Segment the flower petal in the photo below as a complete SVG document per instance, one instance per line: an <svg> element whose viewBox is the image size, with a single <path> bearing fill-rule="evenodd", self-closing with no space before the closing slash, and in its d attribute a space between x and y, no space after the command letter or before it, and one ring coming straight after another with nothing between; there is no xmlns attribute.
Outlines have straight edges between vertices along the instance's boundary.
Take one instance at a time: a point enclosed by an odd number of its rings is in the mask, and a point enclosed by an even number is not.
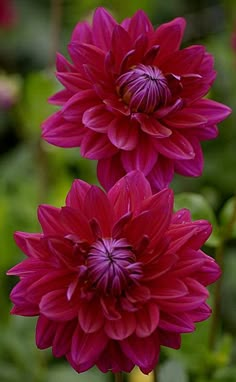
<svg viewBox="0 0 236 382"><path fill-rule="evenodd" d="M84 203L84 199L85 199L87 193L91 187L91 185L79 179L77 179L73 181L73 182L69 192L68 193L66 199L66 206L82 211Z"/></svg>
<svg viewBox="0 0 236 382"><path fill-rule="evenodd" d="M112 144L119 149L124 150L128 150L128 151L132 150L136 147L138 140L138 124L134 121L130 121L126 118L118 119L116 118L109 124L108 129L108 136Z"/></svg>
<svg viewBox="0 0 236 382"><path fill-rule="evenodd" d="M173 178L174 174L174 161L168 158L166 158L161 155L158 156L158 160L157 162L149 174L148 173L147 179L149 180L152 187L153 192L157 192L163 189L168 187Z"/></svg>
<svg viewBox="0 0 236 382"><path fill-rule="evenodd" d="M195 102L190 106L187 108L188 112L192 113L196 113L200 115L205 117L207 120L208 124L213 125L222 121L230 115L232 111L230 108L222 104L212 100L206 99L202 99Z"/></svg>
<svg viewBox="0 0 236 382"><path fill-rule="evenodd" d="M36 344L39 349L45 349L51 346L52 346L53 340L56 333L57 325L56 323L50 320L44 316L40 315L37 322L36 331Z"/></svg>
<svg viewBox="0 0 236 382"><path fill-rule="evenodd" d="M137 210L135 209L139 207L141 202L152 195L150 186L148 182L142 173L138 171L133 171L128 174L117 182L108 193L108 197L112 206L113 206L116 216L116 220L117 220L128 212Z"/></svg>
<svg viewBox="0 0 236 382"><path fill-rule="evenodd" d="M136 321L135 316L133 312L127 312L123 311L122 314L121 318L117 320L112 320L106 321L104 329L109 338L116 340L122 340L130 336L135 330L136 325Z"/></svg>
<svg viewBox="0 0 236 382"><path fill-rule="evenodd" d="M103 188L107 191L121 178L126 174L125 169L124 171L120 158L120 154L115 154L117 155L113 155L111 158L105 158L98 161L97 169L97 173L98 179Z"/></svg>
<svg viewBox="0 0 236 382"><path fill-rule="evenodd" d="M78 123L82 122L83 113L88 109L98 104L99 100L94 90L92 89L87 89L89 90L84 90L80 91L70 98L66 104L62 107L63 118L67 120L68 121Z"/></svg>
<svg viewBox="0 0 236 382"><path fill-rule="evenodd" d="M166 58L169 54L179 49L183 36L186 24L185 19L178 17L170 22L163 24L157 28L152 37L152 44L160 45L160 50L158 55L155 61L155 64L160 65Z"/></svg>
<svg viewBox="0 0 236 382"><path fill-rule="evenodd" d="M136 365L140 367L141 371L145 374L147 374L153 370L156 365L158 361L159 353L160 349L158 337L156 333L153 333L151 336L142 338L138 337L134 334L126 339L120 342L121 347L126 356L133 361Z"/></svg>
<svg viewBox="0 0 236 382"><path fill-rule="evenodd" d="M89 301L84 300L80 301L78 311L78 320L82 330L86 333L93 333L97 331L103 326L104 322L104 314L103 316L101 305L99 300L95 300Z"/></svg>
<svg viewBox="0 0 236 382"><path fill-rule="evenodd" d="M149 19L143 10L138 10L130 19L129 21L128 32L133 42L134 41L142 34L145 34L153 32L153 27Z"/></svg>
<svg viewBox="0 0 236 382"><path fill-rule="evenodd" d="M93 40L95 44L96 45L100 48L106 51L110 49L111 43L112 33L114 28L117 24L117 23L111 15L104 8L100 7L98 7L94 13L93 20Z"/></svg>
<svg viewBox="0 0 236 382"><path fill-rule="evenodd" d="M63 226L60 221L60 213L61 209L59 208L53 207L49 205L40 205L38 208L38 219L43 230L44 234L48 235L53 234L62 234L62 236L65 232L65 230Z"/></svg>
<svg viewBox="0 0 236 382"><path fill-rule="evenodd" d="M121 349L118 341L113 341L111 340L100 357L96 364L99 369L104 373L111 371L112 373L125 372L129 373L133 368L134 367L134 363L125 356Z"/></svg>
<svg viewBox="0 0 236 382"><path fill-rule="evenodd" d="M136 332L135 332L138 337L146 337L152 334L157 327L159 320L160 312L158 306L154 303L148 303L142 308L136 312L136 322L137 320L136 328Z"/></svg>
<svg viewBox="0 0 236 382"><path fill-rule="evenodd" d="M185 333L193 332L195 329L195 327L192 320L191 320L187 314L183 313L180 314L182 315L173 314L169 314L165 312L163 312L161 316L159 325L161 329L168 331L168 332Z"/></svg>
<svg viewBox="0 0 236 382"><path fill-rule="evenodd" d="M112 206L106 194L99 188L93 185L88 192L85 199L84 206L84 211L85 215L88 220L96 219L99 224L102 231L102 237L110 237L111 233L111 229L113 224L113 219L114 219Z"/></svg>
<svg viewBox="0 0 236 382"><path fill-rule="evenodd" d="M72 341L71 351L71 355L74 363L78 366L87 362L94 363L98 360L100 355L103 351L107 344L108 339L103 329L94 333L84 333L78 324L73 336Z"/></svg>
<svg viewBox="0 0 236 382"><path fill-rule="evenodd" d="M87 109L83 115L82 121L85 126L90 129L98 132L103 133L107 132L108 128L108 126L111 122L113 120L113 116L112 113L108 112L103 104L99 104L89 109Z"/></svg>
<svg viewBox="0 0 236 382"><path fill-rule="evenodd" d="M186 137L182 134L176 131L172 131L172 135L170 137L161 139L161 140L157 139L155 142L155 146L158 151L164 156L166 156L171 159L186 159L190 159L194 158L195 154L192 146L189 141L187 137Z"/></svg>
<svg viewBox="0 0 236 382"><path fill-rule="evenodd" d="M96 132L92 132L88 131L82 141L80 151L81 151L81 155L86 158L99 160L100 159L108 158L115 154L118 150L116 147L111 144L106 134L100 134Z"/></svg>
<svg viewBox="0 0 236 382"><path fill-rule="evenodd" d="M64 119L62 112L58 111L45 120L42 125L42 136L44 140L51 144L61 147L76 147L80 146L85 130L79 118L77 119L77 123L70 122Z"/></svg>
<svg viewBox="0 0 236 382"><path fill-rule="evenodd" d="M91 44L92 42L92 34L91 27L88 22L84 21L82 22L78 22L73 31L71 39L71 42L77 42Z"/></svg>
<svg viewBox="0 0 236 382"><path fill-rule="evenodd" d="M121 158L124 168L128 172L135 170L140 170L146 175L151 171L153 167L157 160L157 153L153 145L152 141L148 138L140 135L139 140L137 146L134 150L130 151L125 151L121 153Z"/></svg>
<svg viewBox="0 0 236 382"><path fill-rule="evenodd" d="M153 117L146 114L136 113L135 118L139 121L142 131L156 138L164 138L169 137L172 133L172 131L156 119Z"/></svg>
<svg viewBox="0 0 236 382"><path fill-rule="evenodd" d="M74 321L69 321L65 323L59 323L57 324L57 328L53 341L52 348L52 352L55 358L56 357L61 357L65 355L70 351L73 334L75 330L77 322L76 320L72 320ZM54 324L55 326L55 321Z"/></svg>
<svg viewBox="0 0 236 382"><path fill-rule="evenodd" d="M48 293L43 296L39 305L40 311L43 315L50 319L60 321L67 321L72 319L76 317L78 312L78 306L72 298L69 302L66 295L66 289L57 289L59 290L54 290Z"/></svg>
<svg viewBox="0 0 236 382"><path fill-rule="evenodd" d="M193 159L187 160L176 160L174 163L174 167L176 172L182 175L195 177L197 176L201 176L203 169L204 162L202 149L198 139L193 138L189 139L195 153L195 157Z"/></svg>

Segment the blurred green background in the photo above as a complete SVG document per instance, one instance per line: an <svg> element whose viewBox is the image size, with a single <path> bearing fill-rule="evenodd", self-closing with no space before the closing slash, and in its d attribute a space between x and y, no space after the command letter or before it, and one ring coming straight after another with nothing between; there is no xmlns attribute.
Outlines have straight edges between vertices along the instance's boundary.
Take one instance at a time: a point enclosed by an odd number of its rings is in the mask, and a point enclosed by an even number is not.
<svg viewBox="0 0 236 382"><path fill-rule="evenodd" d="M102 375L96 369L78 376L63 360L52 359L51 351L40 351L36 349L34 338L35 319L9 316L11 305L8 296L17 279L5 277L6 270L24 258L15 245L12 237L15 230L34 232L39 229L36 216L36 210L39 203L49 203L59 207L63 205L65 196L74 178L80 178L96 184L96 163L80 158L78 149L62 149L50 146L40 140L40 123L56 109L46 103L47 98L60 88L54 77L54 64L55 48L65 54L72 30L78 20L90 18L93 8L103 5L110 9L118 20L131 15L140 8L146 11L155 26L178 16L185 16L188 23L183 45L204 44L215 57L215 65L218 75L210 94L211 98L224 103L235 109L236 101L236 52L232 47L232 36L236 23L236 0L139 0L135 1L119 0L51 0L17 0L11 1L14 12L14 22L7 27L0 24L0 244L1 248L0 263L0 382L42 382L107 381L112 380L110 375ZM198 325L195 333L183 336L182 350L174 351L163 348L160 361L158 382L236 382L236 374L236 204L234 196L236 191L236 117L234 111L231 117L221 124L219 139L204 143L205 166L203 176L195 179L176 177L172 185L176 193L176 208L185 206L191 209L194 218L208 218L215 228L204 250L219 260L224 270L219 292L212 288L211 304L216 306L217 318ZM131 381L145 381L150 379L135 373L125 378Z"/></svg>

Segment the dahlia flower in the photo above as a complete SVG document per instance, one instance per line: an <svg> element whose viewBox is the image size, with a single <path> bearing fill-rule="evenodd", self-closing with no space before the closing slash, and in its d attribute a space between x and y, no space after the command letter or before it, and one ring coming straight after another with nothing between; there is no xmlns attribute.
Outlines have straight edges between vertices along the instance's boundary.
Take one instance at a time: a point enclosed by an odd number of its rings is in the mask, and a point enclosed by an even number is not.
<svg viewBox="0 0 236 382"><path fill-rule="evenodd" d="M200 142L217 137L217 124L230 114L229 108L217 102L203 98L209 90L215 78L216 73L213 69L213 58L200 44L179 50L185 27L185 19L177 18L154 29L145 13L140 10L132 17L118 24L108 12L101 7L94 12L92 27L86 22L77 23L68 48L72 63L68 62L61 54L57 55L57 78L65 88L49 98L51 103L61 106L61 109L47 119L42 126L42 136L49 143L63 147L80 147L81 156L98 161L97 173L100 182L107 191L119 179L128 172L134 170L141 170L149 180L154 191L167 187L172 179L175 172L187 176L201 176L203 165L203 157Z"/></svg>
<svg viewBox="0 0 236 382"><path fill-rule="evenodd" d="M7 274L19 276L20 280L11 293L11 299L15 305L11 313L26 316L39 316L36 331L36 343L41 350L51 346L55 357L65 356L74 369L80 373L96 365L103 372L131 371L135 364L145 373L149 373L157 363L161 345L179 349L182 333L192 332L195 328L194 323L208 318L211 311L206 302L208 296L207 285L215 281L220 275L219 267L213 259L200 250L211 232L211 225L205 220L192 221L188 210L183 209L173 213L173 195L171 189L165 189L153 195L149 183L141 172L134 171L119 180L107 194L97 187L88 184L80 180L75 180L67 196L65 207L57 208L47 205L40 205L38 212L38 218L42 228L42 233L16 232L15 239L18 246L29 257L10 270Z"/></svg>

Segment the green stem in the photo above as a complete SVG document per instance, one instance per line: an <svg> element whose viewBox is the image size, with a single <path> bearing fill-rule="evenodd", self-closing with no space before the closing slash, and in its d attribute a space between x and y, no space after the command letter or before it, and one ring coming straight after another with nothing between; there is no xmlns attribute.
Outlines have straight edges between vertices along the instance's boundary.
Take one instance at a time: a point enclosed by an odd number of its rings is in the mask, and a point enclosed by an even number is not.
<svg viewBox="0 0 236 382"><path fill-rule="evenodd" d="M60 34L61 25L62 13L62 0L51 0L51 29L52 27L51 36L51 53L49 61L50 66L54 66L55 62L55 55L57 51L59 46Z"/></svg>
<svg viewBox="0 0 236 382"><path fill-rule="evenodd" d="M119 373L114 373L114 381L117 382L122 382L123 380L122 372L117 372Z"/></svg>
<svg viewBox="0 0 236 382"><path fill-rule="evenodd" d="M213 311L209 335L208 345L210 350L214 349L216 343L217 333L219 325L220 311L220 301L221 293L222 277L216 283L214 292ZM219 245L216 249L215 259L223 272L224 266L224 253L225 245L227 241L231 236L234 225L236 221L236 197L235 195L233 210L231 218L227 225L226 225L221 238Z"/></svg>
<svg viewBox="0 0 236 382"><path fill-rule="evenodd" d="M158 382L158 366L156 366L153 370L153 382Z"/></svg>

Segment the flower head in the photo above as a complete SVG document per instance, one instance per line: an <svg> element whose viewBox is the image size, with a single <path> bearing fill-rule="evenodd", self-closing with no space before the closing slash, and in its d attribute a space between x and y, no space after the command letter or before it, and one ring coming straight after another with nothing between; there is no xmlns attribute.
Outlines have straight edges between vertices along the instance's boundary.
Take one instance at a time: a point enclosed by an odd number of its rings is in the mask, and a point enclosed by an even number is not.
<svg viewBox="0 0 236 382"><path fill-rule="evenodd" d="M220 275L219 267L213 259L200 250L212 230L208 221L191 221L189 211L184 209L173 214L173 195L171 190L167 189L153 195L149 183L141 172L131 172L114 185L106 195L100 188L79 180L75 180L66 198L66 206L58 209L44 204L39 207L38 217L42 228L42 233L29 233L19 232L15 234L16 243L28 257L10 270L7 274L20 276L20 280L11 293L11 299L15 305L11 313L26 316L39 316L36 331L37 346L42 349L52 346L54 356L59 357L64 355L76 371L82 372L95 365L102 371L129 371L137 364L144 373L149 373L157 363L161 345L179 349L181 333L192 332L195 328L194 323L209 318L210 309L206 302L208 296L207 285L215 281Z"/></svg>
<svg viewBox="0 0 236 382"><path fill-rule="evenodd" d="M91 27L86 21L78 23L73 33L69 48L72 64L59 54L57 58L57 79L66 87L50 98L50 102L61 106L61 110L57 112L43 123L43 137L49 143L63 147L80 147L81 155L87 158L98 160L98 177L101 184L107 190L126 173L133 170L141 170L149 180L154 191L167 187L172 179L175 172L188 176L200 176L203 168L203 157L200 142L217 137L217 124L230 114L229 108L217 102L203 98L209 90L215 78L213 67L213 57L205 51L203 46L197 45L179 50L185 27L185 19L177 18L154 29L144 12L140 10L132 17L118 24L108 12L101 7L95 11Z"/></svg>

